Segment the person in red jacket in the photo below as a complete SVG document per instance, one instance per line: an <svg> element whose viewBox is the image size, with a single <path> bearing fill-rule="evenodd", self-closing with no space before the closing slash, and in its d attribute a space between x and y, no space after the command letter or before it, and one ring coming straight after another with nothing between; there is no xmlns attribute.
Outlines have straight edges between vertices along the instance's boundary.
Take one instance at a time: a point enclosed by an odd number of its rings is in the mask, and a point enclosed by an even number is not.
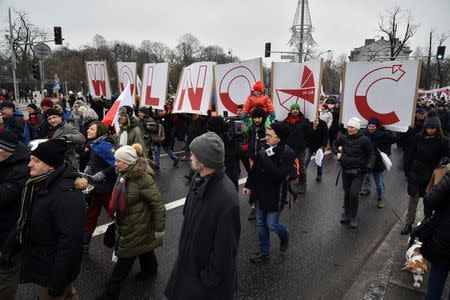
<svg viewBox="0 0 450 300"><path fill-rule="evenodd" d="M255 107L261 107L267 115L269 115L271 123L275 120L276 115L275 114L274 107L272 101L268 95L264 94L264 86L261 81L257 81L254 85L251 93L247 99L244 104L242 116L244 120L248 119L248 115L251 115Z"/></svg>

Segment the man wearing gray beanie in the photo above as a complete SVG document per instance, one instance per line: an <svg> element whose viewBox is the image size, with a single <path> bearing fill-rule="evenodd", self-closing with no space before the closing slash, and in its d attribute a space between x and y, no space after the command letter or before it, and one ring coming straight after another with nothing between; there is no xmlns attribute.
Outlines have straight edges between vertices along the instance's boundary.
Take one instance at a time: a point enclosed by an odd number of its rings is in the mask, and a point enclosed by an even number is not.
<svg viewBox="0 0 450 300"><path fill-rule="evenodd" d="M240 215L237 192L235 187L225 172L224 164L225 154L224 143L218 135L212 132L207 132L193 140L190 146L191 152L191 166L197 173L194 178L184 206L184 218L180 236L178 256L165 290L166 299L232 299L237 286L236 267L236 262L240 233Z"/></svg>

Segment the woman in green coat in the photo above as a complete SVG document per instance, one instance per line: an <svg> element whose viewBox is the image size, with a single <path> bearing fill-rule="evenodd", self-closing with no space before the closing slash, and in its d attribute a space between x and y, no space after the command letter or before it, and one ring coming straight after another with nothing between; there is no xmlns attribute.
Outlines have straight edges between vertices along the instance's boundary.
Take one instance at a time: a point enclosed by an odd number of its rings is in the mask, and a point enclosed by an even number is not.
<svg viewBox="0 0 450 300"><path fill-rule="evenodd" d="M132 269L135 260L138 255L143 276L155 275L158 266L154 252L155 248L161 246L165 227L165 207L158 188L154 180L154 174L143 155L143 148L139 143L131 146L123 146L115 152L115 163L118 173L118 177L112 195L109 210L110 215L114 217L116 226L116 239L115 254L118 258L113 270L112 276L105 292L98 299L115 299L119 297L121 284Z"/></svg>

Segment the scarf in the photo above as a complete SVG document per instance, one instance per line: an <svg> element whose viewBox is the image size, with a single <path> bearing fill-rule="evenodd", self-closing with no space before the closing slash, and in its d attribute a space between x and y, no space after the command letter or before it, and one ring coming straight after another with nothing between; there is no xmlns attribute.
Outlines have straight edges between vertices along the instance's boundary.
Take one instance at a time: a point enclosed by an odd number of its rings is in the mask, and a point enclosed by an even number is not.
<svg viewBox="0 0 450 300"><path fill-rule="evenodd" d="M121 134L120 133L119 142L119 146L124 146L128 144L128 133L126 129L125 128Z"/></svg>
<svg viewBox="0 0 450 300"><path fill-rule="evenodd" d="M22 192L21 202L22 204L19 218L17 222L17 237L16 237L21 245L23 241L23 231L27 222L35 191L36 187L40 187L42 182L45 182L48 178L54 171L54 169L44 174L34 177L28 179Z"/></svg>
<svg viewBox="0 0 450 300"><path fill-rule="evenodd" d="M127 199L126 184L126 177L119 176L116 182L112 191L110 204L109 207L108 212L111 217L115 215L117 220L119 220L121 216L123 216L125 211Z"/></svg>
<svg viewBox="0 0 450 300"><path fill-rule="evenodd" d="M301 121L301 119L300 115L295 116L291 115L289 115L286 120L288 123L295 124Z"/></svg>

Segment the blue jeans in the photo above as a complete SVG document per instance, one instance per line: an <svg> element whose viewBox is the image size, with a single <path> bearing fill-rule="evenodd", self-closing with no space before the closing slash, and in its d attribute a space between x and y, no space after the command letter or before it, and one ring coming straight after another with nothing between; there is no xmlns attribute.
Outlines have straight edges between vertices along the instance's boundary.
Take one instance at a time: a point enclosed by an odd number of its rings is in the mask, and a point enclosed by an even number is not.
<svg viewBox="0 0 450 300"><path fill-rule="evenodd" d="M160 165L160 156L161 146L163 149L169 156L173 161L177 161L178 159L178 158L170 148L168 147L163 146L159 144L155 145L155 161L158 166Z"/></svg>
<svg viewBox="0 0 450 300"><path fill-rule="evenodd" d="M279 218L280 212L278 211L273 212L269 211L264 211L260 209L259 199L256 202L256 224L258 236L260 244L260 253L263 255L268 255L270 252L270 235L269 230L276 233L281 240L287 239L288 235L287 229L279 222Z"/></svg>
<svg viewBox="0 0 450 300"><path fill-rule="evenodd" d="M381 199L383 198L384 188L384 173L383 171L381 172L373 172L371 173L373 176L375 183L377 191L378 198ZM363 188L369 190L370 190L372 185L370 175L370 173L365 176L363 184Z"/></svg>
<svg viewBox="0 0 450 300"><path fill-rule="evenodd" d="M448 274L450 270L449 269L433 263L431 263L431 268L428 280L428 286L426 300L440 300L441 298ZM448 299L450 300L450 294Z"/></svg>

